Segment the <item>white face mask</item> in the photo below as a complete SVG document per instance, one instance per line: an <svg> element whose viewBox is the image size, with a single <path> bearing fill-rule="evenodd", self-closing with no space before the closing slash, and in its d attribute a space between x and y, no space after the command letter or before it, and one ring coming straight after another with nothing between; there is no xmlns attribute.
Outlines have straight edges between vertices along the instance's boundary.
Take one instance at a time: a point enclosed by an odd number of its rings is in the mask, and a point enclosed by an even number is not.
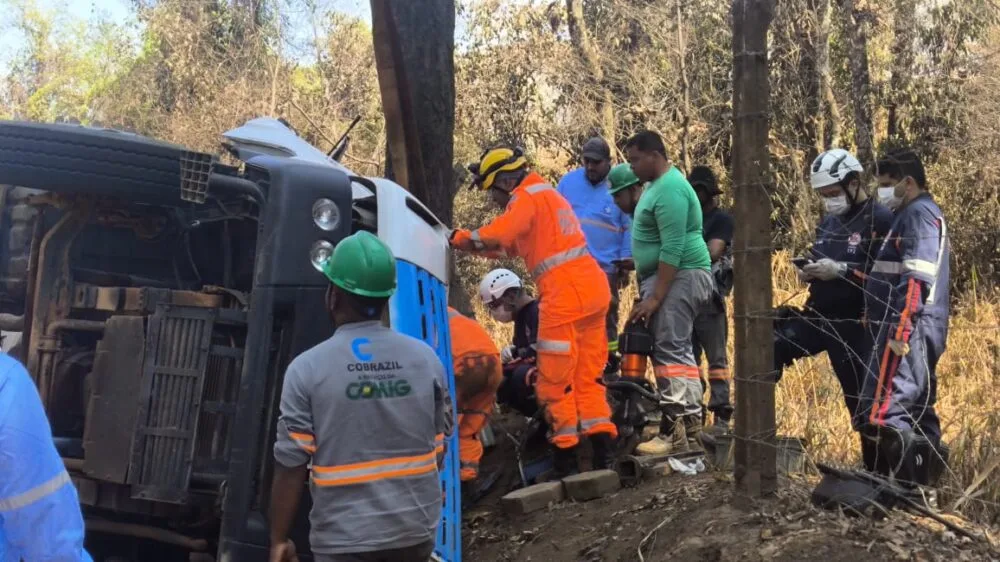
<svg viewBox="0 0 1000 562"><path fill-rule="evenodd" d="M827 213L834 215L844 215L850 208L846 195L841 195L839 196L824 198L824 205Z"/></svg>
<svg viewBox="0 0 1000 562"><path fill-rule="evenodd" d="M492 318L498 322L505 323L513 322L513 311L509 309L504 304L496 308L491 308L489 312Z"/></svg>
<svg viewBox="0 0 1000 562"><path fill-rule="evenodd" d="M898 208L902 201L902 197L896 196L895 193L895 186L890 187L878 187L878 197L880 203L892 210Z"/></svg>

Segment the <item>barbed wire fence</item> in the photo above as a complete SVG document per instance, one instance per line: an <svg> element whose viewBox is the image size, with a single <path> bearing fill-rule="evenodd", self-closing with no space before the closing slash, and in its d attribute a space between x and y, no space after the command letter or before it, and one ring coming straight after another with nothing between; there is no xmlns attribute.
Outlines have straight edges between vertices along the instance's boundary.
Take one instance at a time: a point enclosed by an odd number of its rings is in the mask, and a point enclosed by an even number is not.
<svg viewBox="0 0 1000 562"><path fill-rule="evenodd" d="M865 372L859 372L857 393L844 392L830 368L830 360L820 351L806 347L774 330L774 324L782 319L774 303L802 306L808 291L806 284L797 285L789 252L774 249L772 230L777 208L769 182L767 34L775 3L768 0L737 0L733 2L734 118L732 180L734 200L734 260L735 280L731 329L735 394L734 473L737 490L752 497L766 497L777 491L779 483L778 457L784 453L781 437L801 438L805 443L806 465L815 468L818 463L858 466L860 442L843 399L862 400ZM943 436L951 454L944 476L937 484L940 510L968 515L982 522L995 524L1000 516L1000 438L1000 416L991 392L1000 376L1000 309L994 294L982 295L974 291L943 320L920 319L922 329L947 329L949 353L934 357L921 352L912 357L927 374L936 370L937 380L930 384L924 403L908 405L907 413L918 434L929 402L935 400ZM875 365L868 344L845 340L836 324L863 321L827 316L808 308L797 308L797 317L833 345L841 346L847 360L860 369ZM775 337L801 351L801 357L785 368L785 376L778 382L774 357ZM862 326L870 338L888 323L885 319L867 319ZM859 285L866 299L892 310L895 305ZM812 489L815 480L783 478L780 482ZM922 240L907 238L901 243L916 243Z"/></svg>

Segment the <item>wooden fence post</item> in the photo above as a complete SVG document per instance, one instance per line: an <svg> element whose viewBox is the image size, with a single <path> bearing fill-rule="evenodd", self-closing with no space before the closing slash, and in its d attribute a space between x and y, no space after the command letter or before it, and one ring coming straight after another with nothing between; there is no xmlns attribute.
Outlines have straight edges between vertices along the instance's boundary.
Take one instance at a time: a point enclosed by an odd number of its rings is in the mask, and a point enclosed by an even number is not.
<svg viewBox="0 0 1000 562"><path fill-rule="evenodd" d="M734 125L732 155L732 173L735 205L734 266L736 272L734 292L735 348L736 433L734 474L737 490L751 497L765 496L774 493L777 484L776 461L775 390L773 380L773 347L771 257L771 203L769 183L769 89L767 35L774 8L774 0L733 0L733 105Z"/></svg>

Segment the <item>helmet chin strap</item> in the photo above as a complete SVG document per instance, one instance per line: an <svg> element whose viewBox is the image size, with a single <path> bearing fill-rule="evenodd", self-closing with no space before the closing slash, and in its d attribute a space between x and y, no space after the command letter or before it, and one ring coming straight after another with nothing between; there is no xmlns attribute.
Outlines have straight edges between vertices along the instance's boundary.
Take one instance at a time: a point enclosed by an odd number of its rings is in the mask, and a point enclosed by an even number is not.
<svg viewBox="0 0 1000 562"><path fill-rule="evenodd" d="M860 183L853 195L849 189L850 183L842 188L844 192L852 209L861 203L858 200L857 196L861 188Z"/></svg>

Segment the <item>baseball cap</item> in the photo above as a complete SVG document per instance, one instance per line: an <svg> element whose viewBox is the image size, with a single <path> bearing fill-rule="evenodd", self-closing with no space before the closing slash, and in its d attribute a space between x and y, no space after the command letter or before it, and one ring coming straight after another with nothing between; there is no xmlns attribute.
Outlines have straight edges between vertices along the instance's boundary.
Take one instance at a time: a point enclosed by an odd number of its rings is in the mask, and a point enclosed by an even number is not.
<svg viewBox="0 0 1000 562"><path fill-rule="evenodd" d="M697 190L700 186L704 190L707 195L712 196L721 194L722 190L718 187L718 183L714 173L708 166L695 166L687 178L690 185Z"/></svg>
<svg viewBox="0 0 1000 562"><path fill-rule="evenodd" d="M593 137L585 142L581 150L581 157L593 160L611 160L610 148L608 144L603 138L597 137Z"/></svg>

